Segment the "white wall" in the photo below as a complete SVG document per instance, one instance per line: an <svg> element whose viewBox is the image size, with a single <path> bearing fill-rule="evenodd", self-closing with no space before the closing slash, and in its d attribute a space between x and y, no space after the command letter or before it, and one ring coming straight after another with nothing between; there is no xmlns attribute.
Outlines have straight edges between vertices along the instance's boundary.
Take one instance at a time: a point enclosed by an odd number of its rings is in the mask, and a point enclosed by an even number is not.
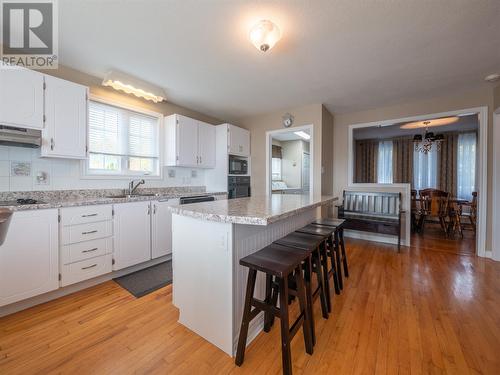
<svg viewBox="0 0 500 375"><path fill-rule="evenodd" d="M79 160L40 158L40 149L34 149L6 146L0 146L0 191L21 191L44 190L88 189L109 188L126 188L132 177L118 180L106 179L81 179L81 168ZM205 185L204 170L200 169L180 168L165 167L162 172L163 178L154 180L146 180L145 187L190 186L200 186ZM11 176L11 163L16 161L31 162L31 172L29 176ZM46 172L48 176L48 183L40 185L36 179L38 172ZM172 178L168 177L168 170L174 170L176 175ZM196 172L197 177L192 177L192 171Z"/></svg>

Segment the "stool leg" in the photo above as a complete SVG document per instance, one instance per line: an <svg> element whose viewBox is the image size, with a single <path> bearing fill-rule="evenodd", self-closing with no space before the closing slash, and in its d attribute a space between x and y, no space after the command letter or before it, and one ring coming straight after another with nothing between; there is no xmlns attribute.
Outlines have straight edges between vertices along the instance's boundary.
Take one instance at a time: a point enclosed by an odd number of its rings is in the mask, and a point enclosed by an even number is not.
<svg viewBox="0 0 500 375"><path fill-rule="evenodd" d="M329 241L330 249L329 253L332 267L331 270L333 277L334 284L335 294L339 295L340 293L339 283L338 276L336 268L335 253L335 241L332 237L333 237L333 233Z"/></svg>
<svg viewBox="0 0 500 375"><path fill-rule="evenodd" d="M328 311L330 313L332 308L331 301L330 293L329 280L328 261L327 252L327 245L325 240L320 246L321 263L323 268L323 275L325 290L326 299Z"/></svg>
<svg viewBox="0 0 500 375"><path fill-rule="evenodd" d="M312 269L311 258L310 256L305 260L304 269L305 290L306 296L306 304L309 311L309 317L311 329L311 333L313 345L315 345L316 341L315 329L313 309L313 302L311 282L312 280Z"/></svg>
<svg viewBox="0 0 500 375"><path fill-rule="evenodd" d="M309 307L307 306L305 294L305 285L304 280L302 274L302 266L299 266L296 274L296 278L299 304L301 313L304 315L304 320L302 325L305 344L306 352L312 355L313 353L313 347L311 327L310 320L309 311Z"/></svg>
<svg viewBox="0 0 500 375"><path fill-rule="evenodd" d="M335 254L337 267L336 268L338 277L339 285L340 290L344 289L343 288L342 269L341 268L341 258L340 251L341 253L340 246L340 236L338 231L335 231Z"/></svg>
<svg viewBox="0 0 500 375"><path fill-rule="evenodd" d="M320 288L320 299L321 303L322 315L324 319L328 319L328 311L327 300L325 290L324 279L322 273L322 266L321 253L319 248L320 247L316 248L314 252L316 253L316 260L317 264L316 265L315 270L317 277L317 281Z"/></svg>
<svg viewBox="0 0 500 375"><path fill-rule="evenodd" d="M252 305L252 301L255 287L256 276L257 270L249 269L247 284L245 301L243 314L239 337L238 341L237 350L235 361L235 365L239 366L243 363L245 352L248 331L250 319L250 314Z"/></svg>
<svg viewBox="0 0 500 375"><path fill-rule="evenodd" d="M291 352L290 345L290 338L288 308L288 277L284 277L279 279L279 288L280 312L281 334L282 358L283 374L288 375L292 374Z"/></svg>
<svg viewBox="0 0 500 375"><path fill-rule="evenodd" d="M273 286L272 288L273 280L273 276L269 274L266 274L266 288L265 303L267 304L271 304L273 299ZM265 332L269 332L273 323L273 320L271 319L273 315L268 311L266 311L264 315L264 330Z"/></svg>
<svg viewBox="0 0 500 375"><path fill-rule="evenodd" d="M344 233L342 228L340 231L340 245L342 252L342 257L344 269L344 274L347 279L349 276L347 260L346 252L345 252Z"/></svg>

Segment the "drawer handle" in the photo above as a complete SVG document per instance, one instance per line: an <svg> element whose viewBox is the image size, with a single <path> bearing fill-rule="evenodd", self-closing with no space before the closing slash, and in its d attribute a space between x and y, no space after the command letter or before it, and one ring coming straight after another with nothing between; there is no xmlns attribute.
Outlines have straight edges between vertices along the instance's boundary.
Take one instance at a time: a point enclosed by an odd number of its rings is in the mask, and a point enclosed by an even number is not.
<svg viewBox="0 0 500 375"><path fill-rule="evenodd" d="M82 235L84 235L96 233L98 232L97 230L93 230L93 231L82 232Z"/></svg>
<svg viewBox="0 0 500 375"><path fill-rule="evenodd" d="M98 250L97 246L96 248L89 249L87 250L83 250L82 253L87 253L92 252Z"/></svg>
<svg viewBox="0 0 500 375"><path fill-rule="evenodd" d="M98 264L93 264L93 265L85 267L82 267L82 270L85 270L96 267L97 265Z"/></svg>
<svg viewBox="0 0 500 375"><path fill-rule="evenodd" d="M99 215L96 213L92 213L94 214L87 214L81 216L83 217L91 217Z"/></svg>

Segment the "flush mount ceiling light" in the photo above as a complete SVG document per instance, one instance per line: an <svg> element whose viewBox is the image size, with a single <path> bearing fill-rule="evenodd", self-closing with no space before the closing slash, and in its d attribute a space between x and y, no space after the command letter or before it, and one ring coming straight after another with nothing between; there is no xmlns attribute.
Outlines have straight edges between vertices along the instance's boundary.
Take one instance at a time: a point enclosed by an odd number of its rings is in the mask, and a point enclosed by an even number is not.
<svg viewBox="0 0 500 375"><path fill-rule="evenodd" d="M495 82L499 80L500 80L500 74L496 73L492 74L491 74L485 77L485 81L490 82Z"/></svg>
<svg viewBox="0 0 500 375"><path fill-rule="evenodd" d="M306 140L309 140L310 139L310 135L307 133L303 131L296 131L298 132L294 132L294 134Z"/></svg>
<svg viewBox="0 0 500 375"><path fill-rule="evenodd" d="M426 128L451 124L458 121L460 117L454 116L453 117L449 117L433 119L429 120L413 122L405 124L399 127L402 129L411 129Z"/></svg>
<svg viewBox="0 0 500 375"><path fill-rule="evenodd" d="M164 90L134 77L128 76L127 74L117 71L111 71L107 73L102 82L102 86L108 86L126 93L130 94L158 103L164 101L166 96Z"/></svg>
<svg viewBox="0 0 500 375"><path fill-rule="evenodd" d="M254 46L261 51L265 52L271 49L281 38L281 34L279 29L277 25L272 22L268 20L261 20L250 29L249 37Z"/></svg>

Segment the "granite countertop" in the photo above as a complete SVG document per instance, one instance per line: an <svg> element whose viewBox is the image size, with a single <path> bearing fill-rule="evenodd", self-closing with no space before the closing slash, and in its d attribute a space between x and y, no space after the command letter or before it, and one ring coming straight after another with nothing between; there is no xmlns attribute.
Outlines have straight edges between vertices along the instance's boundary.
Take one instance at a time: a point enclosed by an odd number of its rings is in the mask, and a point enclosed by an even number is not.
<svg viewBox="0 0 500 375"><path fill-rule="evenodd" d="M19 211L44 209L81 206L105 204L112 204L134 202L142 201L161 200L190 196L209 195L223 195L228 193L226 192L203 192L198 191L194 192L179 192L157 193L154 195L139 195L131 197L111 197L118 194L112 194L108 197L104 196L86 196L84 192L80 196L72 194L66 196L62 195L58 197L43 197L37 198L45 203L37 204L33 204L9 206L3 206L1 207L15 211Z"/></svg>
<svg viewBox="0 0 500 375"><path fill-rule="evenodd" d="M205 220L228 223L258 225L268 225L272 223L298 214L304 211L321 206L330 204L339 198L331 196L314 196L295 194L290 195L278 194L274 194L270 196L262 196L198 203L187 205L179 205L168 207L173 213L194 218Z"/></svg>

